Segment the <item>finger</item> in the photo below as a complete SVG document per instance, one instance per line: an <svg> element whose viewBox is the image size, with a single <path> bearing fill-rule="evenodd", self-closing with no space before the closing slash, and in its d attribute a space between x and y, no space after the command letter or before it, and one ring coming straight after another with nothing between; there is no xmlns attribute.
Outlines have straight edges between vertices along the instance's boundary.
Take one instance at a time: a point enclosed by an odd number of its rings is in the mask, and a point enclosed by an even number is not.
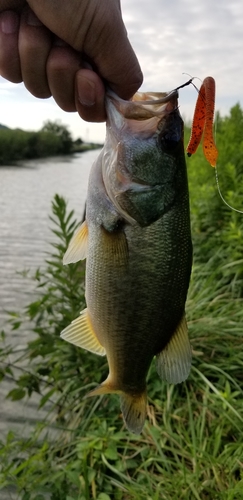
<svg viewBox="0 0 243 500"><path fill-rule="evenodd" d="M14 83L18 83L22 81L22 77L21 72L18 45L19 16L15 12L9 11L4 11L0 16L0 72L1 76Z"/></svg>
<svg viewBox="0 0 243 500"><path fill-rule="evenodd" d="M120 97L127 99L131 97L138 89L142 83L143 77L138 61L128 39L125 27L121 16L119 0L98 0L91 2L88 0L73 0L70 3L65 0L54 1L46 0L28 0L28 2L36 13L47 27L72 47L79 52L83 52L95 63L95 68L100 75ZM72 28L70 31L70 24Z"/></svg>
<svg viewBox="0 0 243 500"><path fill-rule="evenodd" d="M0 12L7 11L5 10L10 10L21 11L24 5L26 5L26 1L24 0L0 0Z"/></svg>
<svg viewBox="0 0 243 500"><path fill-rule="evenodd" d="M26 87L35 97L44 98L50 97L51 93L48 84L46 73L46 64L51 47L52 41L51 34L47 28L43 25L30 8L27 7L22 13L21 18L19 32L19 50L21 65L22 77Z"/></svg>
<svg viewBox="0 0 243 500"><path fill-rule="evenodd" d="M108 84L111 89L120 97L124 99L130 99L135 93L141 85L143 80L143 76L136 56L127 37L125 27L120 16L117 12L113 17L108 16L100 34L99 39L95 40L91 29L87 35L83 49L92 60L97 71L100 75ZM116 29L113 28L115 24Z"/></svg>
<svg viewBox="0 0 243 500"><path fill-rule="evenodd" d="M61 46L54 46L49 55L47 63L47 75L49 87L52 94L59 107L68 112L76 111L75 96L75 75L79 69L80 65L80 54L79 54L68 46L62 46L62 41L58 41Z"/></svg>
<svg viewBox="0 0 243 500"><path fill-rule="evenodd" d="M89 122L102 122L106 120L105 103L105 88L103 83L99 76L93 71L88 69L81 69L76 73L75 84L75 96L76 108L78 112L82 119Z"/></svg>

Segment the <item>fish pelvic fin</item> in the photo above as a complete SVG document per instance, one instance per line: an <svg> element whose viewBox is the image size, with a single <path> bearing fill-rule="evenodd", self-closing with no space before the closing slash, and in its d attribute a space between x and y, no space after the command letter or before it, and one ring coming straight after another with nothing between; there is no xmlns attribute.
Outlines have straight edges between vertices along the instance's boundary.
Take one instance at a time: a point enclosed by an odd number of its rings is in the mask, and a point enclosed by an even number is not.
<svg viewBox="0 0 243 500"><path fill-rule="evenodd" d="M111 379L109 375L107 380L93 390L88 393L85 397L89 397L102 395L112 393L120 394L121 409L123 416L124 421L126 426L129 431L136 434L140 434L143 428L146 416L147 410L147 396L146 391L140 394L131 394L127 393L112 385Z"/></svg>
<svg viewBox="0 0 243 500"><path fill-rule="evenodd" d="M166 346L157 356L157 371L160 377L170 383L175 384L180 383L187 379L190 371L192 354L191 347L188 336L188 331L186 319L184 314L172 337Z"/></svg>
<svg viewBox="0 0 243 500"><path fill-rule="evenodd" d="M64 265L77 262L86 258L87 254L88 244L88 228L87 223L85 220L72 237L68 247L64 255L63 260Z"/></svg>
<svg viewBox="0 0 243 500"><path fill-rule="evenodd" d="M93 329L90 319L88 309L84 309L81 313L79 317L77 318L68 326L62 331L60 336L65 340L77 346L92 352L99 355L103 356L107 353L104 348L100 343Z"/></svg>

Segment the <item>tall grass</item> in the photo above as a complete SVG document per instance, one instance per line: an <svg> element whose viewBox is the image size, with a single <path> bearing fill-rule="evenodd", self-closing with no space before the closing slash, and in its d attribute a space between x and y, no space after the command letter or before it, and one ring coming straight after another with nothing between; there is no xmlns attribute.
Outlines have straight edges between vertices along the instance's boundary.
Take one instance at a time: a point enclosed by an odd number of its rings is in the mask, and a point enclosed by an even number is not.
<svg viewBox="0 0 243 500"><path fill-rule="evenodd" d="M130 499L165 500L237 500L243 498L243 392L242 388L243 370L242 330L243 318L242 280L238 262L227 261L226 246L223 242L206 260L196 251L192 277L187 306L187 315L193 351L193 364L189 380L174 387L160 381L152 364L148 379L149 408L147 421L141 436L133 436L124 428L117 396L82 399L87 391L103 380L107 372L106 360L63 342L58 334L84 307L84 270L83 263L62 267L62 256L77 224L74 214L68 212L65 201L56 195L52 208L53 238L52 250L46 261L45 270L37 270L34 277L38 299L28 305L22 315L12 314L9 325L16 330L31 319L36 337L30 341L19 358L8 344L6 334L2 333L1 377L14 377L16 383L8 398L26 400L38 394L40 408L46 408L46 417L38 422L29 438L23 438L10 430L6 440L0 444L0 488L15 492L19 500L126 500ZM15 355L14 369L9 359Z"/></svg>

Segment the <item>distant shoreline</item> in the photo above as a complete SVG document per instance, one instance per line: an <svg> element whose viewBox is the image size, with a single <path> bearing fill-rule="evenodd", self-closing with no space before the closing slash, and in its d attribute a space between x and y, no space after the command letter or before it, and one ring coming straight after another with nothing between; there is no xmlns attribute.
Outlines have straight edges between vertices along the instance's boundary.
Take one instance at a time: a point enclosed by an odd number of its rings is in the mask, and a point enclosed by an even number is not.
<svg viewBox="0 0 243 500"><path fill-rule="evenodd" d="M69 155L102 148L102 144L84 142L81 138L74 141L67 127L59 122L55 122L47 121L41 130L37 132L26 131L19 129L10 129L0 124L0 166L14 165L19 161L42 158L65 155Z"/></svg>

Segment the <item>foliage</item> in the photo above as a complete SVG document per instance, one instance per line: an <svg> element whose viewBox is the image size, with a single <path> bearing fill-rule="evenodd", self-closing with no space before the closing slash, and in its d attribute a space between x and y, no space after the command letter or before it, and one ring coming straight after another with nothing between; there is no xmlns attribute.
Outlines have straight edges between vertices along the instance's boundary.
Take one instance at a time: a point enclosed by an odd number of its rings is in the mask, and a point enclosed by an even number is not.
<svg viewBox="0 0 243 500"><path fill-rule="evenodd" d="M0 129L0 165L19 160L24 159L36 158L54 155L70 153L71 152L72 142L71 137L66 127L62 125L64 136L64 130L68 136L69 134L69 142L66 141L62 135L58 135L55 131L43 127L43 129L38 132L30 132L17 129Z"/></svg>
<svg viewBox="0 0 243 500"><path fill-rule="evenodd" d="M58 121L46 121L40 131L36 132L26 131L19 129L10 129L6 127L0 127L0 166L14 163L19 160L38 158L50 156L63 155L79 152L81 152L92 149L100 148L103 145L92 143L84 143L80 138L74 141L67 127L57 120Z"/></svg>
<svg viewBox="0 0 243 500"><path fill-rule="evenodd" d="M0 488L15 488L19 500L128 500L132 499L239 500L243 498L243 409L242 370L243 364L242 333L243 315L241 242L243 227L243 215L230 211L223 203L217 191L213 170L203 159L201 150L188 163L194 250L194 265L187 307L187 315L193 351L193 365L190 377L185 383L174 386L161 382L152 365L148 379L149 411L147 422L141 436L134 436L123 427L117 396L83 399L84 394L107 376L107 365L105 360L62 341L58 334L84 308L84 269L82 263L62 267L62 256L77 225L73 213L68 213L65 201L56 195L52 208L53 249L43 270L37 270L34 277L39 298L27 306L22 317L13 312L10 321L13 329L18 330L21 323L32 322L35 339L29 342L20 358L8 344L4 332L0 357L2 361L1 378L13 377L16 383L8 398L26 400L38 394L39 407L46 410L46 417L37 424L31 435L26 438L10 431L0 448ZM217 142L220 152L218 167L221 189L228 202L240 209L242 191L240 161L237 153L243 133L239 135L235 120L240 125L242 112L238 106L224 120L218 116ZM232 144L226 146L227 130ZM231 156L229 165L229 147Z"/></svg>
<svg viewBox="0 0 243 500"><path fill-rule="evenodd" d="M243 111L237 103L230 111L230 115L223 118L217 113L215 125L217 146L219 151L219 156L216 171L208 165L203 156L202 148L192 157L188 161L189 185L191 209L191 217L195 259L203 264L213 257L216 259L218 272L216 277L217 281L223 279L242 297L243 290L242 286L243 266L242 255L240 242L243 234L243 214L229 208L222 200L217 187L216 176L218 177L219 187L222 196L229 205L243 213ZM186 142L190 131L186 130ZM223 273L221 268L227 265Z"/></svg>
<svg viewBox="0 0 243 500"><path fill-rule="evenodd" d="M71 135L67 127L59 122L60 121L55 121L53 122L49 120L44 123L43 129L42 127L42 132L45 132L51 134L60 139L60 153L63 154L69 154L72 150L72 143L73 143Z"/></svg>

